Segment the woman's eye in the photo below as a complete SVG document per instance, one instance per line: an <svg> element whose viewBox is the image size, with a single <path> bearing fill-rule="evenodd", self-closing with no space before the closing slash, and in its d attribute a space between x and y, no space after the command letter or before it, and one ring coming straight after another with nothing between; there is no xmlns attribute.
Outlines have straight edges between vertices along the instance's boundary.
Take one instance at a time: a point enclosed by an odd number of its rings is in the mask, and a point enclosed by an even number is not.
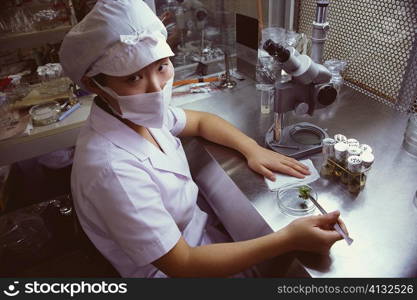
<svg viewBox="0 0 417 300"><path fill-rule="evenodd" d="M158 69L158 71L165 71L167 69L168 65L168 63L163 63L165 64L160 65Z"/></svg>

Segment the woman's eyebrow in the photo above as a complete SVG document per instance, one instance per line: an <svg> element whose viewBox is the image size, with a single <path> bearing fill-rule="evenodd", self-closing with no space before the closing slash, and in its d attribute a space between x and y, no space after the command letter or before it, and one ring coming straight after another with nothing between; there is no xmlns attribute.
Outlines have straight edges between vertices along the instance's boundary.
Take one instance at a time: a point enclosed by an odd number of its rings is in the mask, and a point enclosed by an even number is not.
<svg viewBox="0 0 417 300"><path fill-rule="evenodd" d="M137 75L141 76L141 74L140 74L142 70L138 70L140 71L137 71L133 73L122 77L123 79L127 79L132 76Z"/></svg>

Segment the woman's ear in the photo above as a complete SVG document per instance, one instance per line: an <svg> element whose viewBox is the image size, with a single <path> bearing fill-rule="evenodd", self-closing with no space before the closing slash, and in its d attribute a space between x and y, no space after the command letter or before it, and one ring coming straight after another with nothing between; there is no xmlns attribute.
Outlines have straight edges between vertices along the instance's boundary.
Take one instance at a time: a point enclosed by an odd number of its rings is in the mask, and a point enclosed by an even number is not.
<svg viewBox="0 0 417 300"><path fill-rule="evenodd" d="M97 84L93 78L85 76L81 77L81 81L88 90L93 93L100 96L103 99L114 109L121 114L121 110L119 105L117 101L107 95Z"/></svg>

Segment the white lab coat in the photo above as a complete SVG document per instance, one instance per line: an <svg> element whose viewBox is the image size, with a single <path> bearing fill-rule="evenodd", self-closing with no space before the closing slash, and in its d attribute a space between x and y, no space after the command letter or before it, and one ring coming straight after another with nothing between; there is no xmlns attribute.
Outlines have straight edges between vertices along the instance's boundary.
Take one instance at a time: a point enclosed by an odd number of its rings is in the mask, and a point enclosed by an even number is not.
<svg viewBox="0 0 417 300"><path fill-rule="evenodd" d="M166 277L166 275L154 267L151 263L171 250L182 235L190 246L196 246L213 242L206 232L207 214L196 205L198 189L191 177L189 168L181 142L175 135L179 134L184 128L186 121L185 113L182 109L169 107L167 120L162 129L150 129L151 133L164 151L164 154L152 144L123 123L94 104L90 116L77 141L72 173L71 185L75 208L82 227L89 238L103 255L107 258L123 277Z"/></svg>

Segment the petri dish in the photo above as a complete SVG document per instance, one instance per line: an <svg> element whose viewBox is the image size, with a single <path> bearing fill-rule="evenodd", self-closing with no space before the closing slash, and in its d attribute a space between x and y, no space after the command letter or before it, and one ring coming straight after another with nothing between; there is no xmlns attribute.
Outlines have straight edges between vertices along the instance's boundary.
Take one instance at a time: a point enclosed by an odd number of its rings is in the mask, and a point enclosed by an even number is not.
<svg viewBox="0 0 417 300"><path fill-rule="evenodd" d="M297 186L292 188L278 190L277 201L278 206L282 212L288 215L295 216L303 216L310 215L314 212L316 207L312 201L299 197L299 191ZM309 186L311 190L311 195L317 200L317 193Z"/></svg>
<svg viewBox="0 0 417 300"><path fill-rule="evenodd" d="M33 125L36 126L42 126L54 123L58 120L59 114L61 109L59 103L55 101L52 101L47 103L34 106L29 110L29 112L31 116Z"/></svg>

